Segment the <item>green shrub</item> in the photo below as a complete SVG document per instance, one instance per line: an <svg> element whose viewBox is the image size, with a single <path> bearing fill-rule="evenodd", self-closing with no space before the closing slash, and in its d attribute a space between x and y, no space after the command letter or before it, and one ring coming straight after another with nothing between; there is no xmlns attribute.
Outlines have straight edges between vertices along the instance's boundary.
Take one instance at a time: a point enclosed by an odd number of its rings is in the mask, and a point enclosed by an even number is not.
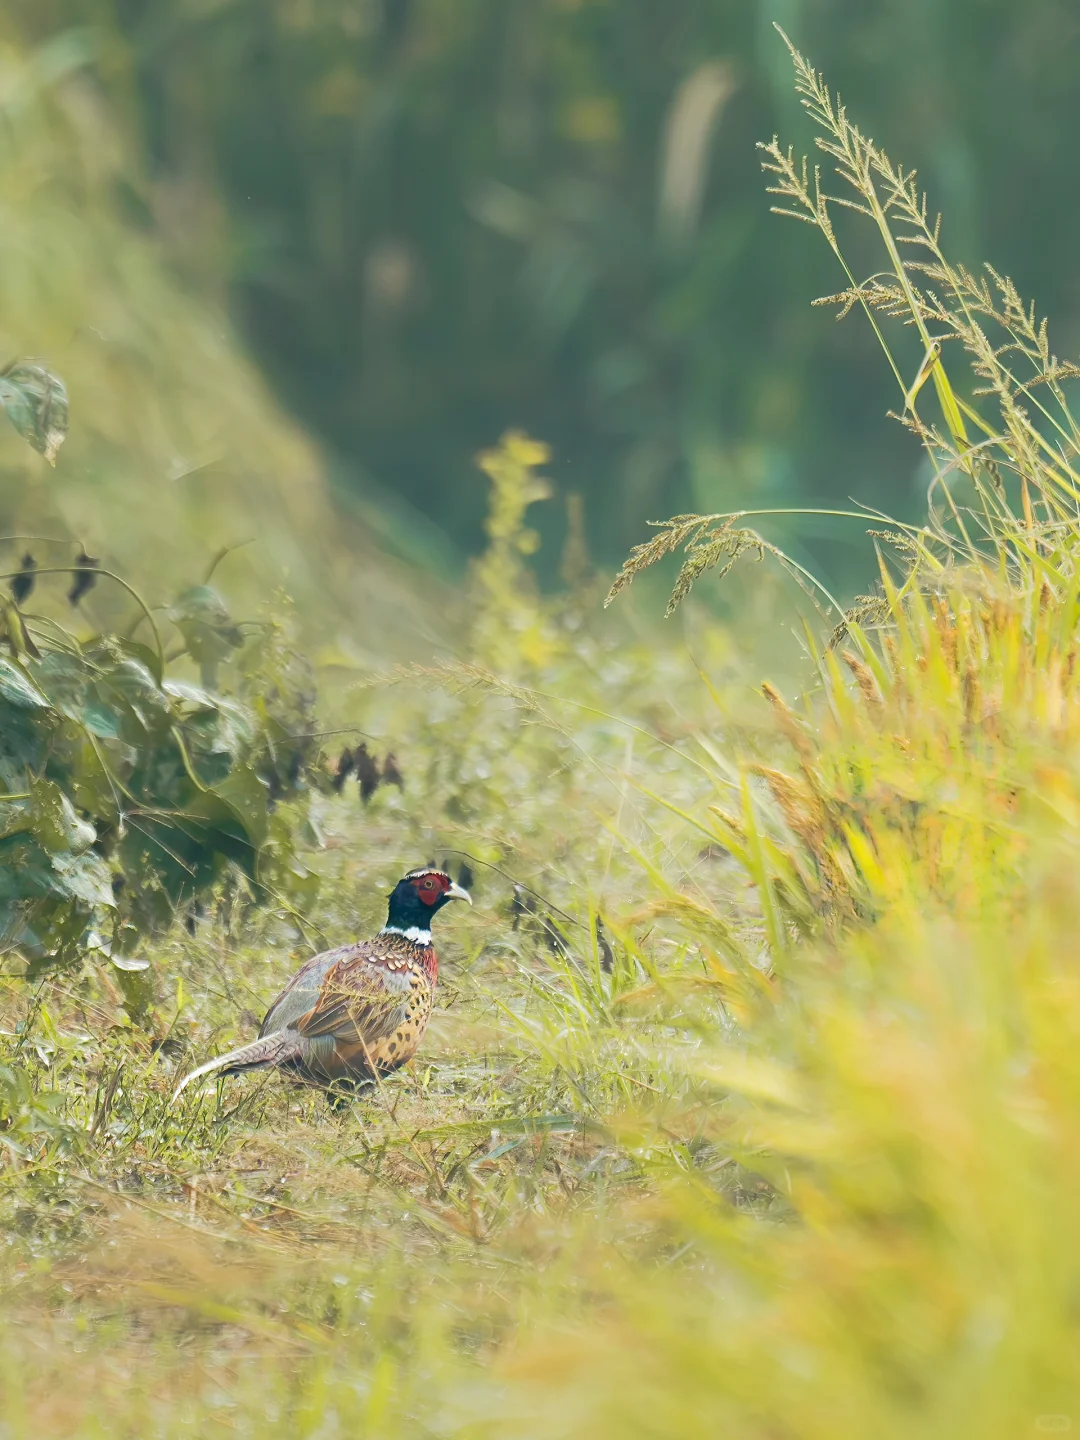
<svg viewBox="0 0 1080 1440"><path fill-rule="evenodd" d="M39 567L27 550L2 607L7 654L0 662L0 945L29 959L32 972L77 959L89 944L124 966L127 950L213 890L231 869L258 887L273 803L303 794L312 747L311 692L278 644L272 684L268 668L273 645L249 647L263 654L261 671L251 654L235 699L170 676L155 616L124 581L118 583L138 602L137 620L153 637L101 634L81 639L54 619L23 612L37 585L47 588L59 576L74 579L68 597L74 606L95 583L119 581L82 552L74 564ZM183 641L171 660L187 656L200 667L205 686L216 686L219 665L244 646L244 637L217 593L207 584L187 590L166 613ZM0 379L0 399L20 433L52 460L65 434L67 411L62 383L40 366L11 366Z"/></svg>

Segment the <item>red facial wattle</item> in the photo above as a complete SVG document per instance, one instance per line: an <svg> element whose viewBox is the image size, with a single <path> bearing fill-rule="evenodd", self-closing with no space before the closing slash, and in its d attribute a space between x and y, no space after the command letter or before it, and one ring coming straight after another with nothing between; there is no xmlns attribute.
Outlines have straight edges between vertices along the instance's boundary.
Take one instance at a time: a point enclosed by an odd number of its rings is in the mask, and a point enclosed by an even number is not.
<svg viewBox="0 0 1080 1440"><path fill-rule="evenodd" d="M449 878L439 875L426 875L415 882L418 898L427 906L434 906L450 886Z"/></svg>

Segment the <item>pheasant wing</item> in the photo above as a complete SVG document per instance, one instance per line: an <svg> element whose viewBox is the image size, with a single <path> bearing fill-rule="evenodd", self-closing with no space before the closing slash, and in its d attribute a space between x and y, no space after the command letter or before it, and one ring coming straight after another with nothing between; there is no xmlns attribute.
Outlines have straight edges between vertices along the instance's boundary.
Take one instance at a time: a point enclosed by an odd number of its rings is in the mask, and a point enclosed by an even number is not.
<svg viewBox="0 0 1080 1440"><path fill-rule="evenodd" d="M355 957L363 947L354 943L320 953L308 960L292 977L268 1009L260 1030L260 1036L268 1035L289 1026L293 1026L312 1009L317 1002L322 985L329 971L342 961Z"/></svg>
<svg viewBox="0 0 1080 1440"><path fill-rule="evenodd" d="M410 985L408 974L385 969L374 955L360 953L337 963L327 972L314 1006L295 1022L297 1030L307 1038L330 1036L343 1042L358 1041L368 1045L394 1032L406 1019Z"/></svg>

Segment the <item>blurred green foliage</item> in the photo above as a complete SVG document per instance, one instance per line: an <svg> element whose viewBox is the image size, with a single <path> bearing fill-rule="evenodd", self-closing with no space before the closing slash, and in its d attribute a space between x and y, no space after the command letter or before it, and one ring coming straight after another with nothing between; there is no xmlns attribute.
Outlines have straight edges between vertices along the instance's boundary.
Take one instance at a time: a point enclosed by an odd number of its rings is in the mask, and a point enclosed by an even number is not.
<svg viewBox="0 0 1080 1440"><path fill-rule="evenodd" d="M37 0L21 10L39 39L78 23L105 37L95 66L143 147L149 183L126 200L204 293L227 293L260 360L289 405L340 457L343 487L380 500L406 548L444 532L466 550L479 549L485 496L470 457L511 424L551 441L555 484L584 495L593 549L610 561L641 537L644 520L676 512L860 498L900 515L921 509L918 449L878 419L892 399L866 327L835 328L806 301L840 285L834 265L769 216L753 144L779 130L805 140L774 19L818 58L875 134L898 139L949 219L946 241L962 261L989 258L1055 315L1066 355L1077 337L1080 301L1071 277L1078 227L1079 19L1066 0L885 0L870 7L846 0L244 0ZM826 570L845 570L854 552L830 550Z"/></svg>
<svg viewBox="0 0 1080 1440"><path fill-rule="evenodd" d="M359 528L331 515L318 450L276 406L256 368L244 354L225 312L221 283L193 286L164 243L166 228L155 216L141 158L141 118L133 99L129 62L102 6L7 5L0 12L0 395L13 425L0 425L0 536L16 536L0 560L0 569L15 568L23 551L22 533L77 543L144 589L151 605L169 601L225 546L231 546L226 579L233 602L255 608L288 575L290 590L324 626L336 600L353 608L379 596L387 635L409 610L408 590ZM44 367L62 374L72 404L72 430L58 456L50 432L63 428L65 397L30 394ZM119 623L126 601L118 588L101 586L84 606L92 625L104 632ZM47 400L39 432L34 440L34 406ZM8 368L17 357L30 357L17 373Z"/></svg>

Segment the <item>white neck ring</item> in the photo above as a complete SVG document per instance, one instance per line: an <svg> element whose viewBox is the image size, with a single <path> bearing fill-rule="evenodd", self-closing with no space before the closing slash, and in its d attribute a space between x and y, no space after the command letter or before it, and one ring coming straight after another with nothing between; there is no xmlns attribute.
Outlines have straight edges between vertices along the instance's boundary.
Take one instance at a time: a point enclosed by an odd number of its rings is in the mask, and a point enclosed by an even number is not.
<svg viewBox="0 0 1080 1440"><path fill-rule="evenodd" d="M395 934L400 935L414 944L424 947L430 946L432 941L431 933L429 929L413 926L404 929L400 927L387 924L383 929L382 934Z"/></svg>

